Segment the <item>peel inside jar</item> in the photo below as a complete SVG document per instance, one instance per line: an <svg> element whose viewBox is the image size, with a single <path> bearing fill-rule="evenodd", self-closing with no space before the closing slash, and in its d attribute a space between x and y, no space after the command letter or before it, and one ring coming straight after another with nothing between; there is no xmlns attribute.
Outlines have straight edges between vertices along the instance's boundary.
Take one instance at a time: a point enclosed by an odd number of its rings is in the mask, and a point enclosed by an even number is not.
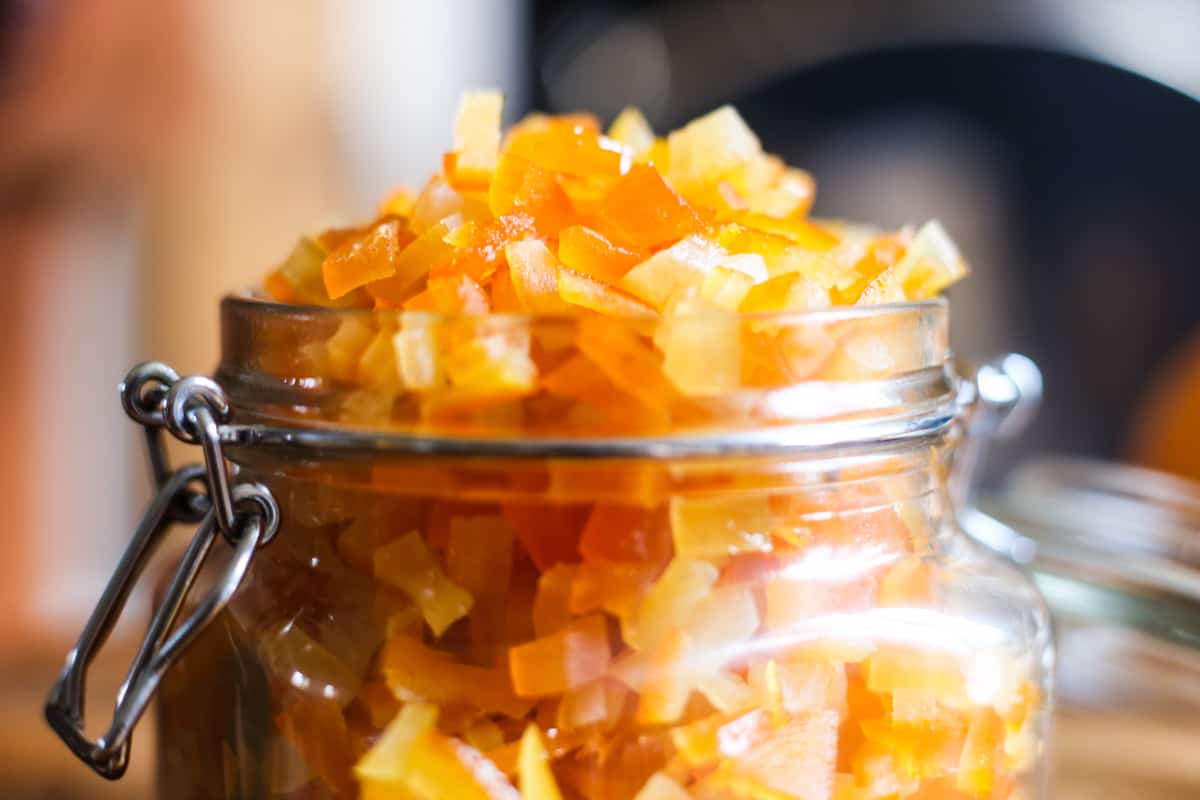
<svg viewBox="0 0 1200 800"><path fill-rule="evenodd" d="M345 726L289 724L282 733L308 761L312 776L334 792L349 793L344 737L356 741L353 779L362 797L695 800L843 800L1019 797L1040 699L1028 665L987 644L987 635L930 609L941 579L919 516L875 484L783 493L733 486L703 494L678 494L660 464L554 469L537 501L501 500L482 509L453 501L456 476L423 468L433 497L418 524L405 530L346 528L347 569L385 586L386 633L349 710L322 707L327 716L370 719L369 730L354 739ZM309 237L263 283L276 302L380 311L368 318L346 317L325 343L303 354L307 371L352 390L337 413L340 422L384 427L416 418L418 430L656 433L729 412L728 400L805 383L869 381L921 367L904 333L884 319L808 328L775 324L765 315L929 299L966 274L967 265L938 222L889 233L810 219L813 179L770 154L730 106L659 138L636 110L623 112L605 134L590 115L529 116L501 135L498 94L467 95L442 170L418 192L397 191L362 227ZM372 480L381 491L410 491L416 475L379 464ZM559 332L520 324L522 314L562 316ZM768 419L767 404L745 400L748 417Z"/></svg>

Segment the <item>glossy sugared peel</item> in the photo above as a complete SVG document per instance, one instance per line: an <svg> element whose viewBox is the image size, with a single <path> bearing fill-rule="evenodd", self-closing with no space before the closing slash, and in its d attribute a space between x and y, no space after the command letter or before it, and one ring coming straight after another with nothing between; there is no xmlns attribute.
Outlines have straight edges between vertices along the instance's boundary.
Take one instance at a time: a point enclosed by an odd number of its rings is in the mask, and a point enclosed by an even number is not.
<svg viewBox="0 0 1200 800"><path fill-rule="evenodd" d="M709 800L1013 799L1029 762L1040 700L1029 669L1000 652L951 653L897 640L914 610L933 615L939 575L913 546L917 536L886 495L860 488L780 496L742 489L677 494L661 464L554 467L537 497L464 507L446 495L456 476L380 465L373 474L382 489L425 480L440 493L411 523L357 520L337 533L337 554L376 588L387 636L367 671L339 681L358 692L352 703L296 704L277 720L281 734L305 758L312 779L341 796L414 798ZM915 368L906 337L893 323L784 327L757 315L929 298L966 274L966 265L939 224L884 235L808 219L813 179L768 153L732 107L721 108L660 139L637 111L623 111L606 136L588 116L528 117L501 138L499 95L484 91L466 96L442 171L418 193L397 192L367 226L305 239L263 285L281 303L426 312L345 318L311 360L320 377L360 392L352 421L387 426L396 412L416 404L427 434L454 425L638 433L664 430L739 392L817 381L869 380ZM351 746L348 730L366 717L370 748ZM554 326L531 327L522 313L563 320ZM273 639L276 649L309 640L298 635Z"/></svg>
<svg viewBox="0 0 1200 800"><path fill-rule="evenodd" d="M630 317L702 315L711 310L754 313L801 311L846 304L886 303L930 298L967 273L963 259L940 225L930 222L915 233L863 234L864 229L808 219L814 189L810 176L763 152L758 140L732 108L721 108L658 140L638 112L624 111L607 137L587 115L529 116L501 138L499 94L475 91L465 96L443 172L433 177L419 193L396 192L381 206L380 217L358 228L332 231L302 241L286 262L266 277L263 289L278 302L349 308L401 309L449 314L526 313ZM728 331L715 333L702 325L680 325L657 343L655 371L684 398L725 395L755 384L753 365L771 359L757 339L738 336L730 322ZM538 379L553 368L535 357L529 389L514 396L512 388L475 380L468 389L419 379L405 386L431 395L444 388L457 408L475 391L485 398L534 398L541 390ZM377 362L391 354L400 376L415 363L412 354L381 340L370 356ZM434 338L424 362L443 361L452 344ZM691 363L703 352L712 352L711 379ZM365 375L391 375L377 366Z"/></svg>
<svg viewBox="0 0 1200 800"><path fill-rule="evenodd" d="M345 561L341 592L353 590L352 572L375 576L388 622L384 644L366 668L349 669L332 647L287 626L259 644L271 671L300 672L339 690L332 700L312 698L290 705L277 722L317 782L347 792L351 727L363 707L378 733L353 772L362 797L596 798L881 800L885 798L1014 799L1034 759L1041 702L1029 665L1001 650L922 634L930 626L949 632L963 623L937 609L938 569L917 556L906 506L861 480L836 488L679 494L655 507L596 501L582 505L459 503L445 496L349 525L337 538L337 552ZM417 530L388 534L387 519L423 519Z"/></svg>

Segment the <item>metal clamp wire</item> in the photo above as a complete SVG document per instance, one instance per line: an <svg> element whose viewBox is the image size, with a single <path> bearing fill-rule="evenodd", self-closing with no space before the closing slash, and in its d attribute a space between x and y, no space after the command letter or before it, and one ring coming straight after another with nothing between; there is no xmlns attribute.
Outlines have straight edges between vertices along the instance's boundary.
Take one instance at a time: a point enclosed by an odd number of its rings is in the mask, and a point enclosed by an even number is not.
<svg viewBox="0 0 1200 800"><path fill-rule="evenodd" d="M174 574L118 692L112 721L103 735L90 742L84 733L84 694L87 668L112 628L162 532L171 497L197 476L198 467L186 467L172 478L169 489L157 497L115 573L50 694L45 711L46 720L77 756L106 778L120 778L127 766L132 730L145 711L164 674L228 602L244 578L256 548L277 529L278 516L269 516L264 499L270 494L259 484L241 484L234 488L235 503L241 509L236 522L236 543L232 557L191 613L176 624L178 616L216 537L218 527L214 509L205 516Z"/></svg>
<svg viewBox="0 0 1200 800"><path fill-rule="evenodd" d="M230 420L231 408L224 392L216 382L204 376L189 376L178 380L170 386L163 402L163 425L179 440L201 446L207 471L209 494L220 531L231 545L237 545L235 501L228 466L223 452L221 426ZM275 510L263 512L268 516L278 514L272 499L269 504Z"/></svg>
<svg viewBox="0 0 1200 800"><path fill-rule="evenodd" d="M180 469L164 484L149 506L74 647L68 655L63 671L51 691L45 710L46 720L76 755L89 764L109 763L124 758L119 748L108 747L88 741L83 733L86 672L96 652L104 644L124 607L133 588L171 520L171 507L190 482L204 477L204 468L199 465L190 465Z"/></svg>
<svg viewBox="0 0 1200 800"><path fill-rule="evenodd" d="M231 416L231 408L224 392L216 382L206 376L188 376L178 380L170 387L165 399L164 424L175 437L186 443L199 444L204 432L195 419L195 411L204 406L210 411L217 423L227 423Z"/></svg>
<svg viewBox="0 0 1200 800"><path fill-rule="evenodd" d="M207 377L181 378L168 366L152 362L133 368L120 389L126 414L143 426L157 491L50 692L45 708L45 719L75 754L103 777L118 779L127 768L132 730L144 712L164 674L209 623L220 613L244 579L255 549L271 539L279 529L279 508L267 487L257 483L232 484L222 449L222 427L232 412L222 390ZM91 742L84 733L84 705L87 669L114 626L146 564L172 522L201 521L118 691L112 722L103 735ZM178 621L179 614L219 531L234 549L232 557L189 615ZM163 427L182 440L202 445L205 463L170 472L161 436ZM190 483L206 480L207 493L190 489Z"/></svg>
<svg viewBox="0 0 1200 800"><path fill-rule="evenodd" d="M123 408L128 416L141 425L156 428L164 426L164 403L168 390L180 380L178 373L167 365L160 362L145 362L132 368L120 386L120 393Z"/></svg>
<svg viewBox="0 0 1200 800"><path fill-rule="evenodd" d="M249 567L254 552L269 529L262 518L254 514L239 515L236 529L236 543L232 557L212 586L199 600L194 610L175 626L176 618L214 542L217 525L213 511L203 521L171 580L161 604L118 692L116 708L110 728L97 743L96 759L104 764L109 753L127 752L132 730L144 712L165 673L204 629L222 610L240 585Z"/></svg>

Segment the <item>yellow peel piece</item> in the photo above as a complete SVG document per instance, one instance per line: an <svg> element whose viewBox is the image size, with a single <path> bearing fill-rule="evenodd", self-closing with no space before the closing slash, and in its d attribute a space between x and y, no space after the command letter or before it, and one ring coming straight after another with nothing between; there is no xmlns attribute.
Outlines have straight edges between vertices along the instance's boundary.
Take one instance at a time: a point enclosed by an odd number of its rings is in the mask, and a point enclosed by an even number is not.
<svg viewBox="0 0 1200 800"><path fill-rule="evenodd" d="M562 800L561 794L549 766L549 758L539 730L536 724L530 724L526 728L520 742L518 757L518 780L523 800Z"/></svg>
<svg viewBox="0 0 1200 800"><path fill-rule="evenodd" d="M644 116L638 109L631 107L625 107L614 120L609 129L608 136L630 148L634 156L639 156L648 151L655 144L655 134Z"/></svg>
<svg viewBox="0 0 1200 800"><path fill-rule="evenodd" d="M652 775L633 800L690 800L691 796L673 779L665 773L660 772Z"/></svg>
<svg viewBox="0 0 1200 800"><path fill-rule="evenodd" d="M465 92L461 100L454 130L454 148L458 155L458 164L460 168L490 172L494 170L498 157L503 96L501 92L494 90Z"/></svg>

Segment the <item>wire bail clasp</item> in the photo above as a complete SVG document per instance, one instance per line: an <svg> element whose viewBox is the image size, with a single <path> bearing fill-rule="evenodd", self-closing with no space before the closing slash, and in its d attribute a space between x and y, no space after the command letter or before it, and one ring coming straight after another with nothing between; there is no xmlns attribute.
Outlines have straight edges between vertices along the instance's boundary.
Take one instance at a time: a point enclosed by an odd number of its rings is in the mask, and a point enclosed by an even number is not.
<svg viewBox="0 0 1200 800"><path fill-rule="evenodd" d="M49 694L44 713L48 723L78 757L105 778L118 779L127 769L132 731L148 705L165 673L210 621L225 607L245 576L255 549L270 540L279 528L279 507L268 489L259 483L233 483L221 447L221 425L228 422L232 412L222 389L210 379L198 376L183 378L165 364L150 361L132 369L121 386L122 404L127 414L145 430L149 460L157 491ZM107 730L93 742L84 733L84 704L87 668L114 626L132 590L168 527L175 522L199 522L198 529L174 574L118 692L112 721ZM186 618L176 619L219 532L233 549L232 557ZM169 468L161 433L164 428L182 441L200 445L204 455L204 465L189 465L173 471ZM199 480L205 483L204 491L191 488Z"/></svg>
<svg viewBox="0 0 1200 800"><path fill-rule="evenodd" d="M1002 353L980 363L960 362L959 371L964 377L959 386L959 415L964 421L966 440L955 457L950 482L951 496L957 508L964 509L971 504L984 460L991 445L997 441L1015 437L1027 427L1040 406L1043 389L1042 375L1035 362L1020 353Z"/></svg>

